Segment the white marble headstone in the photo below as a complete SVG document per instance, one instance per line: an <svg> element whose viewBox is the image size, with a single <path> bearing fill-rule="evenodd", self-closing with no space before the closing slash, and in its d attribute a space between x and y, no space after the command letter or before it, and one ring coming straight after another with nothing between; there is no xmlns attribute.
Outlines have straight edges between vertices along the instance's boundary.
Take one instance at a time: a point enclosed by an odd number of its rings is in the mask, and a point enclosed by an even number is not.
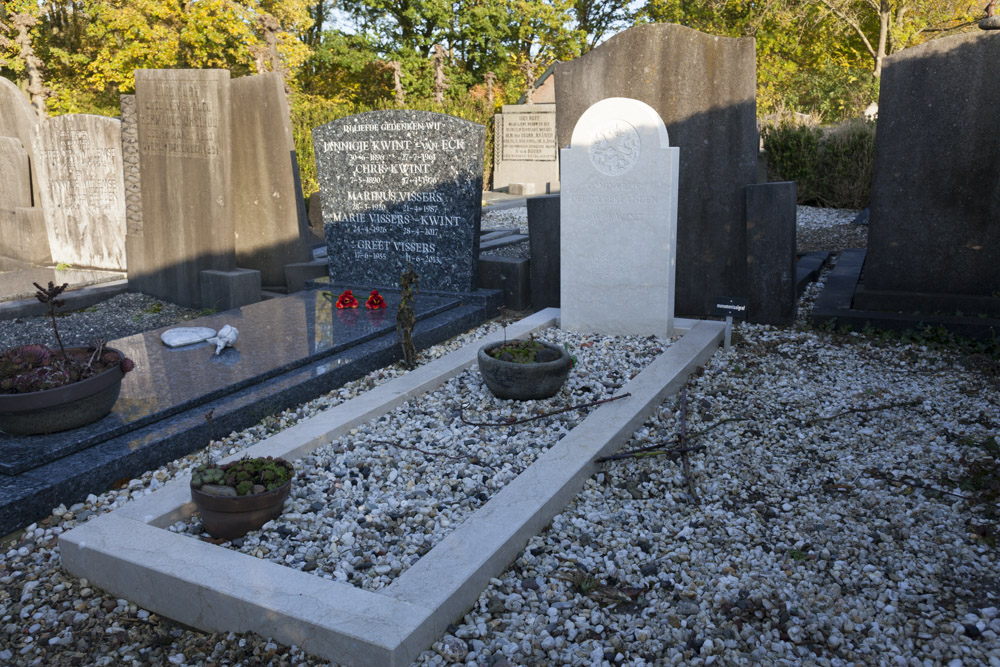
<svg viewBox="0 0 1000 667"><path fill-rule="evenodd" d="M670 147L667 130L654 108L635 99L609 98L592 105L578 120L569 147L561 149L561 328L615 335L628 334L670 336L673 328L676 251L676 225L679 149Z"/></svg>

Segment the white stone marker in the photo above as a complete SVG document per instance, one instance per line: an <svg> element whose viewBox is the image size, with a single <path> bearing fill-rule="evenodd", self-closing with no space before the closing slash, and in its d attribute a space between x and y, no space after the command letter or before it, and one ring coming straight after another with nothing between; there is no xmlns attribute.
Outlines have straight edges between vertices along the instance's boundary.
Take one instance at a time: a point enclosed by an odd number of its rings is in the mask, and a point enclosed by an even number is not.
<svg viewBox="0 0 1000 667"><path fill-rule="evenodd" d="M656 111L645 103L629 98L608 98L593 105L579 118L572 135L571 146L561 150L561 328L615 335L671 335L673 329L679 148L670 148L666 128Z"/></svg>

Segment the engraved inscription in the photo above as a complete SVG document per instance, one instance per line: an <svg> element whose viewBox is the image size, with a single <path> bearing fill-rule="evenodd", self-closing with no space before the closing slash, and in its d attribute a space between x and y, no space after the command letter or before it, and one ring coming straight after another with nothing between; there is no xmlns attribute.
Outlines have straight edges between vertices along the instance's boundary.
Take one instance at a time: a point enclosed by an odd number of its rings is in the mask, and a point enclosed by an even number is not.
<svg viewBox="0 0 1000 667"><path fill-rule="evenodd" d="M208 159L219 155L219 134L220 111L214 92L214 79L185 79L178 81L154 81L149 83L143 94L139 109L139 125L141 129L140 149L144 154Z"/></svg>
<svg viewBox="0 0 1000 667"><path fill-rule="evenodd" d="M557 160L556 145L556 125L554 113L525 113L505 113L502 125L502 159L506 161L553 161Z"/></svg>
<svg viewBox="0 0 1000 667"><path fill-rule="evenodd" d="M595 168L603 174L611 176L620 176L630 171L638 161L641 149L640 137L634 127L629 123L620 119L608 121L597 131L589 150L590 159Z"/></svg>
<svg viewBox="0 0 1000 667"><path fill-rule="evenodd" d="M450 131L457 120L437 121L438 115L428 113L426 121L418 116L424 112L377 112L335 121L314 131L314 140L323 198L323 209L334 279L376 285L396 285L400 272L411 262L421 277L421 286L432 285L429 289L457 289L474 280L473 242L480 185L466 171L470 156L483 147L462 125L458 131Z"/></svg>
<svg viewBox="0 0 1000 667"><path fill-rule="evenodd" d="M657 200L655 193L655 184L640 182L605 182L589 184L585 192L581 193L574 192L561 194L565 199L586 204L598 205L607 204L655 204Z"/></svg>
<svg viewBox="0 0 1000 667"><path fill-rule="evenodd" d="M72 130L58 133L54 138L55 149L36 150L37 159L44 161L47 167L50 203L61 209L85 207L97 210L118 207L123 194L117 179L118 165L118 151L112 147L103 147L93 143L87 130Z"/></svg>

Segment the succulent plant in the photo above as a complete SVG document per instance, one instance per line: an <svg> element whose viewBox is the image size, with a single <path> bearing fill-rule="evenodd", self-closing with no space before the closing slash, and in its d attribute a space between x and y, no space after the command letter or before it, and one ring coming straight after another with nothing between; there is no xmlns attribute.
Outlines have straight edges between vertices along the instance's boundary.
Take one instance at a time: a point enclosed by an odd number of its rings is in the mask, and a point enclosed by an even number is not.
<svg viewBox="0 0 1000 667"><path fill-rule="evenodd" d="M56 286L50 281L47 288L34 284L37 289L36 297L39 301L48 305L54 333L59 346L58 351L36 344L17 346L0 351L0 393L28 393L52 389L83 380L119 366L124 374L134 369L134 362L105 347L104 341L95 341L89 349L65 349L56 324L55 309L66 302L58 298L68 285Z"/></svg>
<svg viewBox="0 0 1000 667"><path fill-rule="evenodd" d="M538 353L543 352L551 354L540 342L532 339L507 341L489 350L487 354L499 360L517 363L534 363L553 360L553 358L538 359Z"/></svg>
<svg viewBox="0 0 1000 667"><path fill-rule="evenodd" d="M262 486L267 491L274 490L282 486L292 478L295 469L290 463L280 458L265 457L243 458L223 465L203 464L197 467L193 473L190 484L192 488L200 488L205 485L229 486L235 489L238 495L249 495L255 486Z"/></svg>

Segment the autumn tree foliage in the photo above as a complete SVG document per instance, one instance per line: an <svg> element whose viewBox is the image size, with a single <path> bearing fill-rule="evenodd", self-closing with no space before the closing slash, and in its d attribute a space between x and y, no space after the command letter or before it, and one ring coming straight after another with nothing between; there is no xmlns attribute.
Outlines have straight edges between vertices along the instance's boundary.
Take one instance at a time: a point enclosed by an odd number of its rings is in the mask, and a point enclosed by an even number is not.
<svg viewBox="0 0 1000 667"><path fill-rule="evenodd" d="M0 74L16 82L50 113L82 112L116 113L119 94L133 91L136 68L229 68L235 77L273 68L282 72L293 98L316 108L325 102L339 109L364 109L396 104L402 90L407 104L423 104L433 100L435 46L444 50L445 105L490 100L496 105L514 101L523 93L526 81L541 74L551 63L579 56L622 29L641 22L674 22L717 35L755 38L757 51L758 107L762 114L777 110L803 111L834 120L855 115L877 97L877 80L885 57L904 48L957 31L973 29L984 13L979 0L554 0L0 0Z"/></svg>

